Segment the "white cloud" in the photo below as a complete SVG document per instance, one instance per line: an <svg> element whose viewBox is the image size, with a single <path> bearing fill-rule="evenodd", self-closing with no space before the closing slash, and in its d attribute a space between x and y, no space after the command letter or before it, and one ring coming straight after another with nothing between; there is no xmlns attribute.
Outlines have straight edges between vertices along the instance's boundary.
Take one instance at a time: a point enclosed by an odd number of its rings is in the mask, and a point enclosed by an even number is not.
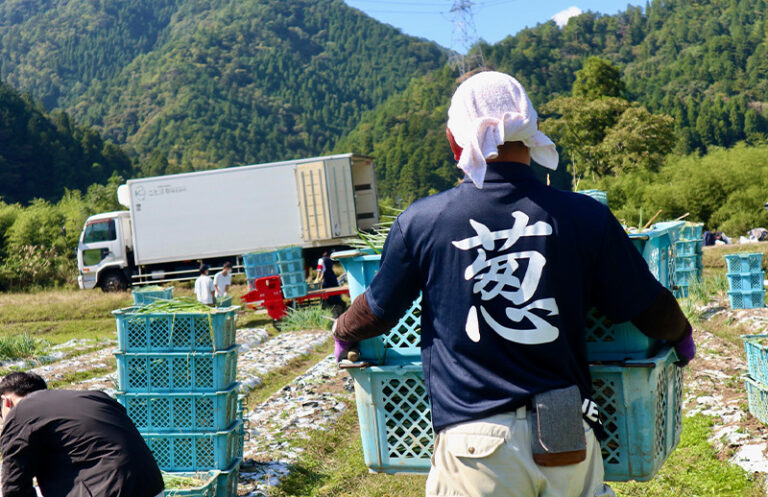
<svg viewBox="0 0 768 497"><path fill-rule="evenodd" d="M572 6L568 8L553 15L551 19L561 28L567 24L568 20L572 17L582 14L582 10L576 6Z"/></svg>

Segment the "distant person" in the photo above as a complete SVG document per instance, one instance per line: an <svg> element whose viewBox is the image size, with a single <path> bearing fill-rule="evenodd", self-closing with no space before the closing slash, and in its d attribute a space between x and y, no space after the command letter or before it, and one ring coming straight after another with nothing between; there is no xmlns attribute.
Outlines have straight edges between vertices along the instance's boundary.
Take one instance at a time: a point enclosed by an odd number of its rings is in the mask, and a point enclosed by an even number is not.
<svg viewBox="0 0 768 497"><path fill-rule="evenodd" d="M208 305L215 305L215 292L213 280L208 276L209 268L208 264L201 264L199 270L200 276L196 279L194 287L196 297L199 302Z"/></svg>
<svg viewBox="0 0 768 497"><path fill-rule="evenodd" d="M318 259L317 268L318 273L315 282L316 283L321 282L321 289L338 287L339 283L333 269L334 262L329 256L329 251L324 251L321 258ZM334 295L324 300L325 304L333 308L339 307L343 307L343 302L340 296Z"/></svg>
<svg viewBox="0 0 768 497"><path fill-rule="evenodd" d="M150 450L128 416L124 407L103 392L85 391L48 390L45 381L38 375L26 372L17 372L6 375L0 382L3 424L0 436L0 449L2 453L2 496L7 497L35 497L32 478L36 478L41 492L45 497L153 497L162 495L164 487L162 476Z"/></svg>
<svg viewBox="0 0 768 497"><path fill-rule="evenodd" d="M215 289L215 297L222 297L226 296L231 285L231 270L232 266L231 262L227 261L222 265L222 270L215 275L213 281Z"/></svg>

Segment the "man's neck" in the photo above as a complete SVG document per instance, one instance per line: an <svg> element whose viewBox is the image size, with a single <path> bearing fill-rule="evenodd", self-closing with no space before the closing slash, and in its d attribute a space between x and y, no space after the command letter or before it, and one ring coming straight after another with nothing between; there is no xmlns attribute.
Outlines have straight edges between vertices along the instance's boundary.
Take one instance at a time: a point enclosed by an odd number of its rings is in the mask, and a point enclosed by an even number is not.
<svg viewBox="0 0 768 497"><path fill-rule="evenodd" d="M516 162L530 165L531 160L530 151L527 147L522 146L515 143L506 143L499 147L498 148L498 154L497 158L487 160L488 163L497 162Z"/></svg>

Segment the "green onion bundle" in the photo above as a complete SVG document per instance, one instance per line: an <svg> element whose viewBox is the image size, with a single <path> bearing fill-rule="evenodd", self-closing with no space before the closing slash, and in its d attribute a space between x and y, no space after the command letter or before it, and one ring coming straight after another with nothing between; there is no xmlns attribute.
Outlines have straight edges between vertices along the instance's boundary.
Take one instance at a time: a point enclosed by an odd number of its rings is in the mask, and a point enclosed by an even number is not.
<svg viewBox="0 0 768 497"><path fill-rule="evenodd" d="M159 285L149 285L147 286L141 287L133 291L136 293L145 292L152 292L161 291L165 289L161 286Z"/></svg>
<svg viewBox="0 0 768 497"><path fill-rule="evenodd" d="M173 299L157 299L145 306L138 308L133 311L134 314L167 313L171 314L180 313L210 313L216 309L187 297L178 297Z"/></svg>

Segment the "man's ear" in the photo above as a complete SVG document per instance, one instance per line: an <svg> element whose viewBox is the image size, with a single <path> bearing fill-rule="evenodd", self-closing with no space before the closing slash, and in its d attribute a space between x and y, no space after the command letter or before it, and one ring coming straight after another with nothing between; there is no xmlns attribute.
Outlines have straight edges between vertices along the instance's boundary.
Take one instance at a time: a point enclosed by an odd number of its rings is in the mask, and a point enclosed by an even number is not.
<svg viewBox="0 0 768 497"><path fill-rule="evenodd" d="M454 155L454 159L457 161L461 158L462 148L457 144L453 135L449 128L446 127L446 136L449 142L450 147Z"/></svg>

